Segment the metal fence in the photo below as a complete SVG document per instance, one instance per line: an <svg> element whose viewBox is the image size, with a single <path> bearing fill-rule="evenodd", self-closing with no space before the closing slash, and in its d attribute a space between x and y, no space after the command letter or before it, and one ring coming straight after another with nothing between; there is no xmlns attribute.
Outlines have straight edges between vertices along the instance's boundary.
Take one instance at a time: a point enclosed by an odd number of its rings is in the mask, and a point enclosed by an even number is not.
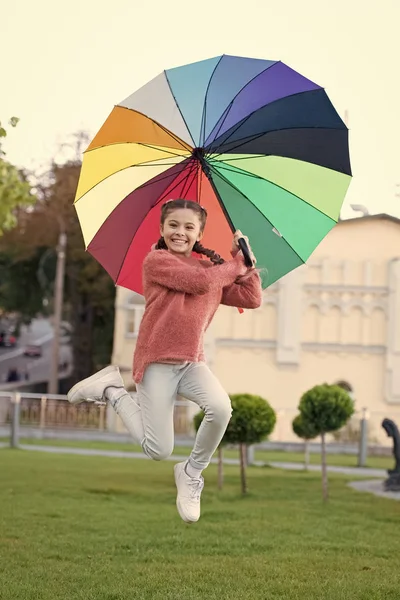
<svg viewBox="0 0 400 600"><path fill-rule="evenodd" d="M60 431L60 437L73 437L74 432L81 432L83 440L85 431L91 440L94 433L107 434L107 407L86 402L76 405L70 404L64 395L44 395L21 392L0 392L0 430L9 431L10 442L12 446L18 446L21 433L28 437L27 432L34 430L39 438L38 432L52 431L51 437L56 438ZM391 454L392 441L381 426L383 418L390 418L400 425L400 411L396 411L389 407L387 411L370 411L366 409L358 410L344 428L328 436L329 447L327 451L357 454L360 466L366 463L367 454ZM291 424L298 411L291 409L278 409L277 414L277 423L269 441L257 446L271 449L300 450L305 445L294 435ZM198 409L191 402L177 401L175 406L174 423L176 435L187 441L194 438L193 415ZM117 438L122 439L127 432L121 427L114 430ZM310 452L319 452L319 442L311 442Z"/></svg>
<svg viewBox="0 0 400 600"><path fill-rule="evenodd" d="M107 406L99 406L89 402L85 402L73 406L64 395L44 395L16 391L18 392L0 392L0 427L10 430L11 446L17 446L21 432L33 430L69 430L85 432L103 432L107 431L106 414ZM187 436L193 436L189 407L189 403L184 401L177 401L175 406L174 421L175 432L179 435ZM121 428L117 432L122 433Z"/></svg>
<svg viewBox="0 0 400 600"><path fill-rule="evenodd" d="M75 406L70 404L65 396L57 395L48 396L44 395L18 392L12 393L0 392L0 423L10 424L16 419L21 426L27 425L36 427L96 429L105 430L105 407L86 402Z"/></svg>
<svg viewBox="0 0 400 600"><path fill-rule="evenodd" d="M400 410L390 406L384 411L371 411L365 407L355 411L352 417L345 426L336 432L327 436L329 443L349 444L358 445L361 441L363 435L366 439L366 443L370 446L383 446L387 447L392 446L392 440L388 438L386 433L382 426L383 419L387 418L391 419L400 426ZM271 435L270 439L276 442L292 442L298 440L292 430L292 424L293 420L298 413L298 409L286 408L281 408L276 411L277 419L273 434Z"/></svg>

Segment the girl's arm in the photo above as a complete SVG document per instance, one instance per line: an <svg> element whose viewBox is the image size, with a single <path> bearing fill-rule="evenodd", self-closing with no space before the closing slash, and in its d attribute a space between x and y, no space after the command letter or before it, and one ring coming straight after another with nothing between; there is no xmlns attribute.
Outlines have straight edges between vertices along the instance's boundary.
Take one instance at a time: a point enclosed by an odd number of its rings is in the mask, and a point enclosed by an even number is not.
<svg viewBox="0 0 400 600"><path fill-rule="evenodd" d="M214 289L222 288L231 284L241 275L247 271L243 258L240 252L233 260L208 268L183 260L167 251L161 250L154 250L148 254L143 263L143 273L144 279L151 283L159 285L178 292L199 295L205 294Z"/></svg>
<svg viewBox="0 0 400 600"><path fill-rule="evenodd" d="M229 306L233 306L238 308L253 309L260 307L262 304L262 292L261 281L257 271L253 270L240 279L237 283L233 283L227 286L223 290L221 304Z"/></svg>

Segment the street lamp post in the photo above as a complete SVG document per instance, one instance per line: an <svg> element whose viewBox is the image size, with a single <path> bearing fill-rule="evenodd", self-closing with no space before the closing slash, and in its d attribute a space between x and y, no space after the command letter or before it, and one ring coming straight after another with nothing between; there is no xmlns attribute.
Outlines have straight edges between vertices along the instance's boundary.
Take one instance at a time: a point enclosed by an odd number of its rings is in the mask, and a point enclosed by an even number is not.
<svg viewBox="0 0 400 600"><path fill-rule="evenodd" d="M59 235L57 251L57 261L55 285L54 300L54 308L53 327L54 333L52 349L50 372L48 384L48 394L58 394L59 357L60 337L63 303L65 266L67 239L67 235L62 229Z"/></svg>

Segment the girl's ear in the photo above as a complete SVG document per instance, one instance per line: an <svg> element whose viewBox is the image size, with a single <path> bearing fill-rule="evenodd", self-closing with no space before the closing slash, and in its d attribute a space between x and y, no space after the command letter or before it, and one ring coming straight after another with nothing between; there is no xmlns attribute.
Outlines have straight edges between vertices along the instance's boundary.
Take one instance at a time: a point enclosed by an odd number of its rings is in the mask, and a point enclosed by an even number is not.
<svg viewBox="0 0 400 600"><path fill-rule="evenodd" d="M198 243L203 237L203 232L201 231L198 236L197 239Z"/></svg>
<svg viewBox="0 0 400 600"><path fill-rule="evenodd" d="M163 226L164 225L160 224L160 234L162 238L163 236Z"/></svg>

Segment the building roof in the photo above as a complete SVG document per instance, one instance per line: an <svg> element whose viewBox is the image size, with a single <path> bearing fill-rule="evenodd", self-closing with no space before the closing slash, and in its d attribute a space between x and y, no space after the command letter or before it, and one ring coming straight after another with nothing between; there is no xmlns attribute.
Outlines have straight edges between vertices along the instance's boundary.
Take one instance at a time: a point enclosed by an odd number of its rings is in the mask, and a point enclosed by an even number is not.
<svg viewBox="0 0 400 600"><path fill-rule="evenodd" d="M341 219L337 222L340 224L348 222L363 221L368 221L387 220L395 223L396 224L400 224L400 218L395 217L395 216L384 213L379 213L381 214L364 215L356 217L352 217L347 219Z"/></svg>

